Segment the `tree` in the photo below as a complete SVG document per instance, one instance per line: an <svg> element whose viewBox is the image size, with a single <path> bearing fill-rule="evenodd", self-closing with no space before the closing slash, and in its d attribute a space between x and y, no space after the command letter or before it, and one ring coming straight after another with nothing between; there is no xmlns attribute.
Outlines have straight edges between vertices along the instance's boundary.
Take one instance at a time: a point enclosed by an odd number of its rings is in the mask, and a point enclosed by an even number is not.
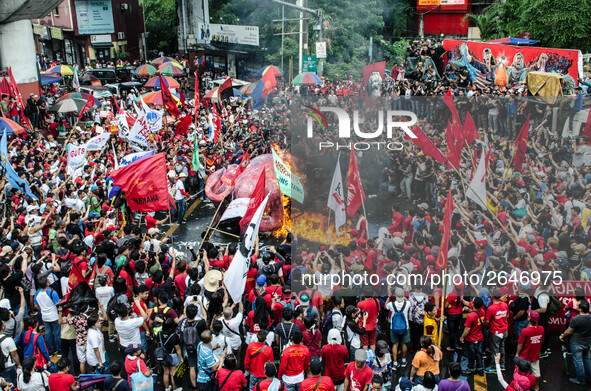
<svg viewBox="0 0 591 391"><path fill-rule="evenodd" d="M156 50L171 54L176 52L178 47L178 21L175 0L143 0L145 20L145 28L147 33L147 44L148 50Z"/></svg>

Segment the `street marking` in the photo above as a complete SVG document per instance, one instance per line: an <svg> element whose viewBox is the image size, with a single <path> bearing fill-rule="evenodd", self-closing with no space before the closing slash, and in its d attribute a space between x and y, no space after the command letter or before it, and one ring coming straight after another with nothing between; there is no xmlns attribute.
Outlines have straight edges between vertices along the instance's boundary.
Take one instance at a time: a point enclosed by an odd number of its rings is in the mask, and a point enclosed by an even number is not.
<svg viewBox="0 0 591 391"><path fill-rule="evenodd" d="M190 216L190 215L195 209L202 201L199 197L195 201L189 208L186 212L184 217L185 219ZM171 224L165 235L166 236L171 236L176 230L179 226L178 224Z"/></svg>
<svg viewBox="0 0 591 391"><path fill-rule="evenodd" d="M474 391L485 391L488 389L487 386L487 380L486 373L482 376L476 373L474 376Z"/></svg>

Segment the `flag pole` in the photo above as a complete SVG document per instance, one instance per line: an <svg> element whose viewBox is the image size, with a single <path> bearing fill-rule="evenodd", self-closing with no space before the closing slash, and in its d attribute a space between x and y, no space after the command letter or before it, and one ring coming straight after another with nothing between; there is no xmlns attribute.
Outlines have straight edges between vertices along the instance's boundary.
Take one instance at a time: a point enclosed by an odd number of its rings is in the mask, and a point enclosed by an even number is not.
<svg viewBox="0 0 591 391"><path fill-rule="evenodd" d="M439 324L438 339L437 344L440 348L441 345L443 330L444 313L445 293L446 288L445 279L445 269L443 269L442 272L442 284L441 305L441 314Z"/></svg>
<svg viewBox="0 0 591 391"><path fill-rule="evenodd" d="M204 237L199 247L198 252L200 251L203 244L207 238L208 234L212 227L213 222L215 219L227 195L226 193L222 199L219 204L209 224Z"/></svg>
<svg viewBox="0 0 591 391"><path fill-rule="evenodd" d="M365 239L368 240L369 238L369 226L366 214L366 210L363 198L362 196L362 204L363 212L365 220L366 226L366 231L365 233L366 235Z"/></svg>

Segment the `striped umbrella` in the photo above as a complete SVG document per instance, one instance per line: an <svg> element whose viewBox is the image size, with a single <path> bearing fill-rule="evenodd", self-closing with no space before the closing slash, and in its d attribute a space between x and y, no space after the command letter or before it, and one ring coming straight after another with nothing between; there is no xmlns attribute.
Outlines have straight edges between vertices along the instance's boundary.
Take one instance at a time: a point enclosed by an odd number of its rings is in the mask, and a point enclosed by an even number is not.
<svg viewBox="0 0 591 391"><path fill-rule="evenodd" d="M303 85L305 86L318 85L322 85L323 81L317 75L313 73L307 72L308 73L303 73L296 76L292 82L292 85L299 86Z"/></svg>
<svg viewBox="0 0 591 391"><path fill-rule="evenodd" d="M46 71L57 74L64 76L65 75L73 75L74 73L74 68L70 66L66 65L57 65L55 66L50 68Z"/></svg>
<svg viewBox="0 0 591 391"><path fill-rule="evenodd" d="M165 63L159 66L157 73L161 74L164 76L176 77L179 77L184 75L184 71L178 67L174 66L170 63Z"/></svg>
<svg viewBox="0 0 591 391"><path fill-rule="evenodd" d="M0 134L4 134L5 130L7 135L20 134L26 131L17 123L7 118L0 117Z"/></svg>
<svg viewBox="0 0 591 391"><path fill-rule="evenodd" d="M174 62L178 63L175 59L168 57L160 57L152 61L152 65L157 66L159 66L164 63L169 62Z"/></svg>
<svg viewBox="0 0 591 391"><path fill-rule="evenodd" d="M137 68L137 69L133 72L139 76L145 77L152 76L156 74L156 68L153 66L149 64L144 64Z"/></svg>
<svg viewBox="0 0 591 391"><path fill-rule="evenodd" d="M257 72L258 75L262 77L263 76L268 72L271 71L274 73L275 77L279 77L283 75L283 73L282 69L278 67L273 65L269 65L260 69Z"/></svg>
<svg viewBox="0 0 591 391"><path fill-rule="evenodd" d="M60 102L69 99L78 99L83 100L86 102L90 96L91 95L85 92L73 92L62 95L56 102ZM97 98L93 96L94 102L94 103L97 107L101 107L101 103L100 102Z"/></svg>
<svg viewBox="0 0 591 391"><path fill-rule="evenodd" d="M243 86L238 90L245 96L250 96L252 92L256 86L258 82L253 82L255 83L250 83Z"/></svg>
<svg viewBox="0 0 591 391"><path fill-rule="evenodd" d="M151 88L160 89L160 84L159 77L152 77L145 85L146 88ZM166 84L171 88L179 88L179 83L171 77L163 76L163 80L164 79Z"/></svg>
<svg viewBox="0 0 591 391"><path fill-rule="evenodd" d="M163 106L163 103L162 94L160 90L159 91L155 91L151 92L145 94L141 97L144 102L149 105L154 105ZM172 95L174 100L178 103L180 102L180 97L179 99L178 95L173 93ZM136 98L136 102L139 102L140 97Z"/></svg>
<svg viewBox="0 0 591 391"><path fill-rule="evenodd" d="M86 104L86 100L82 99L74 98L70 98L56 102L51 108L49 108L48 112L53 113L79 112Z"/></svg>
<svg viewBox="0 0 591 391"><path fill-rule="evenodd" d="M63 79L61 76L51 72L41 72L40 75L40 82L42 86L48 85L61 82Z"/></svg>

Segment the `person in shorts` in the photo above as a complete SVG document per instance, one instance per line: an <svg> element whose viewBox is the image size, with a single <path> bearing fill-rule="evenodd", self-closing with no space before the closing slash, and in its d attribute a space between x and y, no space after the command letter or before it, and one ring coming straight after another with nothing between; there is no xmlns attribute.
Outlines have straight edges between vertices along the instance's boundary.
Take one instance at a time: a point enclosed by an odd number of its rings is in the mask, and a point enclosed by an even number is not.
<svg viewBox="0 0 591 391"><path fill-rule="evenodd" d="M402 288L397 287L394 292L396 297L395 301L390 301L390 297L386 303L386 308L390 313L389 319L390 329L390 339L393 345L392 350L393 367L395 368L398 366L397 357L398 359L399 344L402 344L402 358L400 366L405 368L408 364L406 356L408 344L410 343L409 313L411 305L406 299ZM401 313L406 323L406 330L402 333L394 333L392 330L392 320L396 313Z"/></svg>

